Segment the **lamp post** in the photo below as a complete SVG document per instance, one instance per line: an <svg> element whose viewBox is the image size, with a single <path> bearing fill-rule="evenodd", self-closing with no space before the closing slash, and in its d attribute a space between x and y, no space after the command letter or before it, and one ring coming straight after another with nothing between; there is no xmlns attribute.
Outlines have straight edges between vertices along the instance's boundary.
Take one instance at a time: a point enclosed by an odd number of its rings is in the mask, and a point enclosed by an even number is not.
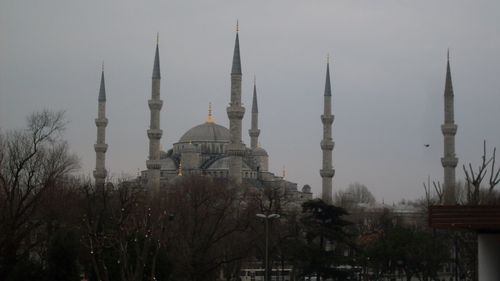
<svg viewBox="0 0 500 281"><path fill-rule="evenodd" d="M278 218L281 216L278 214L256 214L257 217L262 218L264 219L265 223L265 276L264 281L269 281L269 223L269 219Z"/></svg>

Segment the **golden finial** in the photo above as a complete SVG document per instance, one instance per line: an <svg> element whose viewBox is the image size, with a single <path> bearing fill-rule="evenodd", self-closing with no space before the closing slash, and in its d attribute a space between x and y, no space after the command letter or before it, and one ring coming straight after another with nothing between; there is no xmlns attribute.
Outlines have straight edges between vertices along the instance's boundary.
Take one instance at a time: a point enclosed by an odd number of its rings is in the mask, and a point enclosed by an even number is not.
<svg viewBox="0 0 500 281"><path fill-rule="evenodd" d="M239 31L239 21L237 18L236 30L237 34Z"/></svg>
<svg viewBox="0 0 500 281"><path fill-rule="evenodd" d="M183 175L182 172L182 162L180 163L179 164L178 176L182 176Z"/></svg>
<svg viewBox="0 0 500 281"><path fill-rule="evenodd" d="M207 123L215 123L215 121L212 115L212 105L210 101L209 103L209 107L208 112Z"/></svg>
<svg viewBox="0 0 500 281"><path fill-rule="evenodd" d="M156 42L158 46L159 43L159 32L157 32Z"/></svg>
<svg viewBox="0 0 500 281"><path fill-rule="evenodd" d="M331 63L330 62L330 55L328 52L327 57L327 64Z"/></svg>
<svg viewBox="0 0 500 281"><path fill-rule="evenodd" d="M254 85L256 85L256 75L254 73Z"/></svg>
<svg viewBox="0 0 500 281"><path fill-rule="evenodd" d="M104 59L102 62L101 69L102 67L102 72L104 72Z"/></svg>
<svg viewBox="0 0 500 281"><path fill-rule="evenodd" d="M283 165L282 177L285 178L286 174L285 165Z"/></svg>
<svg viewBox="0 0 500 281"><path fill-rule="evenodd" d="M449 61L450 56L450 52L448 47L447 52L447 60Z"/></svg>

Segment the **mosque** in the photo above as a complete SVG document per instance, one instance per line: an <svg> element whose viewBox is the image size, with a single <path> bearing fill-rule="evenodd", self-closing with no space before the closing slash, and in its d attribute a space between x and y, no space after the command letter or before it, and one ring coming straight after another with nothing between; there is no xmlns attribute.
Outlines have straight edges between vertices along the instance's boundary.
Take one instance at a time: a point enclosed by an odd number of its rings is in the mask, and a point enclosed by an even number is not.
<svg viewBox="0 0 500 281"><path fill-rule="evenodd" d="M149 141L149 155L146 161L146 167L134 181L142 186L155 190L167 187L181 176L192 175L203 175L219 178L226 178L238 185L243 185L257 188L272 187L280 187L299 201L312 199L311 187L307 184L299 190L296 183L285 180L285 175L276 175L269 170L269 153L259 145L260 130L258 124L258 118L259 114L255 81L253 89L253 99L251 111L251 127L248 132L250 139L250 147L242 142L242 120L246 111L241 102L242 89L241 84L242 77L239 42L239 33L237 27L231 71L231 93L227 114L229 121L229 128L217 124L212 116L210 104L207 120L203 123L187 130L173 146L166 151L161 150L160 142L163 132L160 127L160 114L163 102L160 98L160 83L161 79L159 45L157 40L152 76L152 89L151 98L148 102L151 115L149 128L147 134ZM331 135L331 126L333 122L333 116L331 112L331 95L329 63L327 69L324 98L325 100L324 113L321 117L324 128L324 134L321 146L323 153L323 167L320 171L323 181L322 199L331 203L332 195L332 180L334 173L332 166L332 157L333 143ZM108 123L105 112L106 102L106 95L103 69L101 76L101 81L98 99L98 117L95 121L97 128L97 141L94 147L96 154L96 166L94 173L96 185L104 184L107 174L105 166L105 155L107 148L105 141L105 129Z"/></svg>

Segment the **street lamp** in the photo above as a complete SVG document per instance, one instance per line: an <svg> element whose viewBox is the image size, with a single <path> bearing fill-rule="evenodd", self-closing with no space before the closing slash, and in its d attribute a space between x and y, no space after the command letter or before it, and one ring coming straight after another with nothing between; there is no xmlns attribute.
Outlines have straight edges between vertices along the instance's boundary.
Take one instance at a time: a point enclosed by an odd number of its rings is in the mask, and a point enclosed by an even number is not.
<svg viewBox="0 0 500 281"><path fill-rule="evenodd" d="M269 222L268 224L269 219L278 218L281 216L278 214L266 214L268 215L262 214L256 214L257 217L262 218L264 219L265 223L265 276L264 281L269 281L269 230Z"/></svg>

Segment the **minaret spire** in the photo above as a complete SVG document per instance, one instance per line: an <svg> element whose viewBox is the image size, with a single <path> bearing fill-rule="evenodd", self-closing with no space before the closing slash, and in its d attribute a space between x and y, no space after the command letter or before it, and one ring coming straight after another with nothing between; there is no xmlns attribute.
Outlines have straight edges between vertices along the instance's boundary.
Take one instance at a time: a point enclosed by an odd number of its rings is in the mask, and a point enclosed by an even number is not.
<svg viewBox="0 0 500 281"><path fill-rule="evenodd" d="M257 99L256 82L256 78L254 75L254 81L253 94L252 109L252 113L258 113L258 106Z"/></svg>
<svg viewBox="0 0 500 281"><path fill-rule="evenodd" d="M146 163L148 171L148 184L151 189L158 190L160 186L160 141L163 133L160 127L160 113L163 102L160 98L160 83L161 79L160 70L158 33L157 36L157 41L152 76L152 93L151 98L148 103L151 112L150 125L149 130L146 131L149 139L149 157Z"/></svg>
<svg viewBox="0 0 500 281"><path fill-rule="evenodd" d="M249 130L249 134L251 141L251 148L254 149L258 147L258 138L260 134L260 130L258 127L258 108L257 97L256 84L256 80L254 76L253 100L252 105L251 125L251 129Z"/></svg>
<svg viewBox="0 0 500 281"><path fill-rule="evenodd" d="M453 90L449 56L449 50L448 48L447 57L447 65L445 85L444 96L444 123L441 127L444 141L444 154L441 160L444 171L444 175L443 196L444 200L443 204L448 205L452 205L456 204L455 189L455 169L458 163L458 159L455 154L455 137L457 130L457 126L454 119L454 94Z"/></svg>
<svg viewBox="0 0 500 281"><path fill-rule="evenodd" d="M237 74L241 75L242 74L241 69L240 53L239 42L239 24L237 21L236 34L235 43L233 55L232 68L231 74Z"/></svg>
<svg viewBox="0 0 500 281"><path fill-rule="evenodd" d="M104 103L106 100L105 86L104 71L104 63L103 61L102 66L101 78L99 94L98 99L99 102L103 101Z"/></svg>
<svg viewBox="0 0 500 281"><path fill-rule="evenodd" d="M328 203L332 203L332 181L335 171L332 165L332 152L334 147L334 143L332 140L332 124L334 120L334 116L332 115L331 94L331 89L329 64L329 57L328 55L327 63L325 84L324 97L324 112L321 118L323 125L323 138L321 142L321 147L323 156L322 163L322 169L320 170L320 174L322 178L322 200Z"/></svg>
<svg viewBox="0 0 500 281"><path fill-rule="evenodd" d="M157 32L157 38L155 54L153 70L152 78L155 79L161 79L160 71L160 67L159 48L159 35Z"/></svg>
<svg viewBox="0 0 500 281"><path fill-rule="evenodd" d="M103 62L102 67L100 86L98 98L98 117L94 120L97 127L97 139L96 143L94 147L96 154L96 164L95 169L93 173L95 179L95 183L96 187L103 187L106 179L107 173L105 166L105 155L108 146L105 142L105 130L108 123L108 119L106 117L106 94L105 89L104 68L104 64Z"/></svg>
<svg viewBox="0 0 500 281"><path fill-rule="evenodd" d="M237 22L237 28L235 42L232 65L231 78L231 94L229 106L227 108L227 112L230 123L230 140L226 152L229 157L229 177L237 184L242 184L242 157L244 156L245 150L242 140L242 120L246 109L241 104L242 77L240 56L239 39L239 25Z"/></svg>
<svg viewBox="0 0 500 281"><path fill-rule="evenodd" d="M326 71L325 88L324 95L327 96L331 96L331 91L330 74L329 65L330 65L329 61L330 59L328 54L327 59L327 67Z"/></svg>

